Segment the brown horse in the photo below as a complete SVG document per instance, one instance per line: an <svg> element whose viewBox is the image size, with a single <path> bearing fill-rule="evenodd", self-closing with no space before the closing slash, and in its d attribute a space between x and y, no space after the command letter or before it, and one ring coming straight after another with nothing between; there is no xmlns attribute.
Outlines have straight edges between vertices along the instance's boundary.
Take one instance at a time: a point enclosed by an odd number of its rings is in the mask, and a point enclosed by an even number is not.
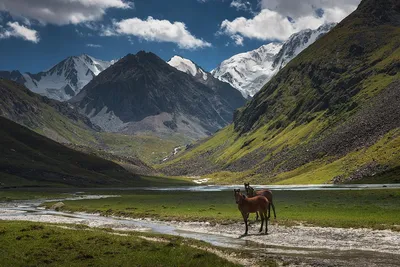
<svg viewBox="0 0 400 267"><path fill-rule="evenodd" d="M261 219L261 226L259 232L262 232L264 221L265 219L265 234L268 234L268 220L270 217L270 206L269 202L267 198L263 196L257 196L249 198L245 196L240 193L240 189L234 189L234 194L236 202L244 220L245 224L245 231L244 235L248 235L248 221L249 213L259 212Z"/></svg>
<svg viewBox="0 0 400 267"><path fill-rule="evenodd" d="M257 191L255 191L253 187L251 187L249 183L244 183L245 188L247 196L249 197L253 197L257 195L261 195L267 198L272 208L274 215L275 220L276 218L276 214L275 207L273 201L273 196L271 190L266 189ZM256 220L258 220L258 213L256 213Z"/></svg>

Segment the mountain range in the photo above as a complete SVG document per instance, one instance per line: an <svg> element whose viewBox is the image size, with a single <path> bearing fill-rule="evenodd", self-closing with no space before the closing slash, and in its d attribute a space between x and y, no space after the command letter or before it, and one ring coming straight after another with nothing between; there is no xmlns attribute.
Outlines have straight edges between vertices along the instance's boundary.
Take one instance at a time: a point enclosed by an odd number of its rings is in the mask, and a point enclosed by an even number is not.
<svg viewBox="0 0 400 267"><path fill-rule="evenodd" d="M0 72L0 120L3 139L1 146L3 156L0 171L6 182L14 179L27 185L34 185L40 175L47 184L76 184L86 186L97 182L92 178L99 175L100 184L107 184L108 174L112 176L111 183L131 183L121 178L127 169L134 173L161 173L174 176L204 175L216 182L238 182L295 184L313 183L400 182L400 115L400 2L393 0L363 0L357 10L337 25L327 24L316 30L306 30L292 36L284 43L271 43L250 52L237 55L224 62L211 74L193 62L180 56L175 56L166 62L155 54L143 51L127 55L116 62L104 62L85 55L68 58L46 71L35 74L4 71ZM183 149L187 143L203 137L208 137ZM147 164L159 162L166 160L154 169ZM80 162L84 155L90 156L89 160ZM114 162L124 166L125 170L119 168ZM247 102L244 96L253 96ZM68 175L68 169L72 169L73 175ZM79 160L72 163L71 158Z"/></svg>
<svg viewBox="0 0 400 267"><path fill-rule="evenodd" d="M119 132L133 134L150 132L162 135L181 134L186 137L195 139L209 135L231 122L234 110L244 104L245 100L238 91L227 84L219 81L204 72L200 77L185 73L171 66L153 53L141 51L135 55L129 54L101 73L85 86L78 95L72 98L69 102L74 104L96 124L106 131ZM203 79L207 74L207 80Z"/></svg>
<svg viewBox="0 0 400 267"><path fill-rule="evenodd" d="M246 105L235 112L233 124L221 130L212 137L175 156L172 160L157 167L161 171L170 175L203 175L211 178L215 182L227 182L231 183L247 181L263 184L275 183L288 184L331 183L349 183L359 182L370 183L399 182L400 166L400 26L400 2L396 0L363 0L357 9L325 35L321 37L283 67Z"/></svg>
<svg viewBox="0 0 400 267"><path fill-rule="evenodd" d="M105 61L94 58L85 54L78 56L72 56L65 59L49 69L35 74L27 73L21 73L18 71L0 71L0 77L18 82L24 85L32 91L56 100L65 101L76 95L85 85L101 72L113 64L116 61Z"/></svg>
<svg viewBox="0 0 400 267"><path fill-rule="evenodd" d="M241 92L245 98L254 96L271 78L291 60L322 36L331 30L337 24L332 23L325 24L314 30L306 29L292 35L288 40L283 43L270 43L248 52L238 54L224 61L216 68L211 72L213 76L220 80L228 83Z"/></svg>

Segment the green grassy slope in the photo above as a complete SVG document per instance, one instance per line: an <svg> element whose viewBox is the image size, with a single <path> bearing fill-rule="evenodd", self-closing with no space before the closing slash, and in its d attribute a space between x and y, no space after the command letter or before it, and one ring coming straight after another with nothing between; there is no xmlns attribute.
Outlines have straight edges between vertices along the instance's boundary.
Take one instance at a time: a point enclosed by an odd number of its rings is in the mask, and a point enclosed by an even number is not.
<svg viewBox="0 0 400 267"><path fill-rule="evenodd" d="M21 186L66 186L85 187L89 186L93 187L102 186L147 186L157 184L157 180L151 178L134 175L115 163L98 157L73 150L28 129L5 118L0 117L0 187ZM186 184L183 180L179 184Z"/></svg>
<svg viewBox="0 0 400 267"><path fill-rule="evenodd" d="M400 182L398 171L400 164L400 115L400 6L399 1L363 0L358 9L331 31L305 50L276 75L246 106L236 112L233 124L222 130L213 137L198 144L192 149L181 154L176 158L158 167L161 171L173 175L209 175L217 182L239 182L246 180L261 183L282 183L286 184L299 183L358 182L364 179L369 182Z"/></svg>
<svg viewBox="0 0 400 267"><path fill-rule="evenodd" d="M99 128L92 124L88 118L80 114L75 110L70 108L69 104L60 102L43 97L30 91L22 85L5 79L0 79L0 116L8 118L20 124L28 127L36 132L56 141L60 143L90 147L103 150L116 155L121 156L137 157L148 164L158 163L172 152L175 147L184 145L187 140L178 136L166 137L162 139L156 136L148 135L139 135L131 136L122 134L101 132Z"/></svg>
<svg viewBox="0 0 400 267"><path fill-rule="evenodd" d="M79 114L76 110L69 108L68 104L49 99L34 93L22 85L5 79L0 79L0 92L2 96L0 100L0 115L10 119L28 127L33 130L50 138L56 141L66 143L79 143L92 144L96 142L92 132L100 130L99 128L93 125L88 118Z"/></svg>

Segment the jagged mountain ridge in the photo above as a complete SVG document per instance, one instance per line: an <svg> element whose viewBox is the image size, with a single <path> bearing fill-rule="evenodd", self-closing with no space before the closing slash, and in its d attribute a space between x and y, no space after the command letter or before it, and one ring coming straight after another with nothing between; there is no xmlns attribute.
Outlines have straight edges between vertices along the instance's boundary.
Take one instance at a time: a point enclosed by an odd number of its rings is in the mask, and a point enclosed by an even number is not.
<svg viewBox="0 0 400 267"><path fill-rule="evenodd" d="M294 34L284 43L271 43L260 47L254 50L247 52L238 54L222 62L217 68L212 71L212 75L222 81L227 82L240 91L246 97L255 95L271 78L291 60L297 56L302 51L330 30L337 24L331 23L320 26L317 30L307 29Z"/></svg>
<svg viewBox="0 0 400 267"><path fill-rule="evenodd" d="M85 54L78 56L72 56L67 58L45 71L40 72L36 74L26 73L21 73L18 71L0 71L0 77L12 80L23 84L32 91L56 100L65 101L76 95L85 85L102 71L103 71L114 63L114 61L104 61L97 59Z"/></svg>
<svg viewBox="0 0 400 267"><path fill-rule="evenodd" d="M93 79L77 96L71 99L71 103L76 103L83 112L90 117L92 121L106 130L130 133L144 132L148 131L161 134L182 134L191 138L205 137L231 122L234 110L244 104L245 100L238 91L229 86L209 86L200 82L193 76L182 72L171 66L154 54L141 51L135 55L129 54Z"/></svg>
<svg viewBox="0 0 400 267"><path fill-rule="evenodd" d="M224 82L226 82L241 92L243 96L247 98L253 96L265 83L268 79L274 75L274 70L272 67L276 55L283 45L279 43L269 43L271 44L264 45L255 50L238 54L222 62L217 68L212 71L212 75L216 78Z"/></svg>
<svg viewBox="0 0 400 267"><path fill-rule="evenodd" d="M278 54L276 54L275 59L271 67L277 72L281 69L305 49L312 44L317 40L327 33L336 26L336 23L329 23L321 25L318 29L314 30L308 29L303 30L290 36L288 40L284 42Z"/></svg>
<svg viewBox="0 0 400 267"><path fill-rule="evenodd" d="M220 131L212 138L198 145L192 150L165 164L163 171L170 175L205 175L218 179L218 174L223 171L225 183L230 176L233 182L253 181L260 183L276 183L291 184L369 182L367 183L399 182L400 162L400 113L400 64L400 1L363 0L356 11L346 18L327 34L322 37L292 60L282 69L241 109L235 112L234 123Z"/></svg>
<svg viewBox="0 0 400 267"><path fill-rule="evenodd" d="M228 83L221 81L213 76L212 74L206 71L195 63L189 59L184 58L180 56L173 56L167 63L178 70L188 74L194 77L196 81L200 82L210 88L215 92L216 92L229 102L234 103L237 101L237 93L232 94L229 92L233 92L237 90ZM234 105L238 105L238 103Z"/></svg>

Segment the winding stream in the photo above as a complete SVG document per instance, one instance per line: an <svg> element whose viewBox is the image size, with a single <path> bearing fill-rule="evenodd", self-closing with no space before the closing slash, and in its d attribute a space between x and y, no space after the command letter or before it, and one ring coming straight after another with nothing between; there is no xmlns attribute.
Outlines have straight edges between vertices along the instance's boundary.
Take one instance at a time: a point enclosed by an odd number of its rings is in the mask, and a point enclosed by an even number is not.
<svg viewBox="0 0 400 267"><path fill-rule="evenodd" d="M45 209L38 206L45 201L55 201L91 199L110 197L119 197L115 195L83 195L61 199L9 202L0 204L0 220L18 220L39 222L83 224L92 227L108 227L116 230L131 231L145 231L180 236L204 241L216 246L244 249L251 251L258 255L269 255L279 260L288 261L294 265L311 266L400 266L400 233L387 230L383 231L364 229L353 229L306 227L302 226L290 227L281 226L271 223L269 229L270 235L262 235L256 234L259 227L258 223L251 226L249 231L250 235L243 238L239 238L244 226L240 224L226 225L212 225L206 222L164 222L145 219L138 219L110 217L105 217L98 214L80 213L68 213Z"/></svg>

